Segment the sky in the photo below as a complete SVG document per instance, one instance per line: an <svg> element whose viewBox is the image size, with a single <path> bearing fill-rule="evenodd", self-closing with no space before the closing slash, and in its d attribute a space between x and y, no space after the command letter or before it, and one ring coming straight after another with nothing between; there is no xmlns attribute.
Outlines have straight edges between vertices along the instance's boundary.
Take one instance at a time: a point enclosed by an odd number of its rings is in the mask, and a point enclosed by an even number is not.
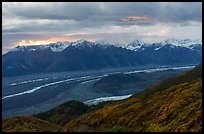
<svg viewBox="0 0 204 134"><path fill-rule="evenodd" d="M138 39L147 42L158 42L169 38L184 39L198 39L202 40L202 2L185 2L181 3L177 2L106 2L33 2L2 2L2 54L6 53L10 49L19 45L33 45L46 44L61 41L75 41L81 39L92 41L107 41L111 43L115 43L126 44Z"/></svg>

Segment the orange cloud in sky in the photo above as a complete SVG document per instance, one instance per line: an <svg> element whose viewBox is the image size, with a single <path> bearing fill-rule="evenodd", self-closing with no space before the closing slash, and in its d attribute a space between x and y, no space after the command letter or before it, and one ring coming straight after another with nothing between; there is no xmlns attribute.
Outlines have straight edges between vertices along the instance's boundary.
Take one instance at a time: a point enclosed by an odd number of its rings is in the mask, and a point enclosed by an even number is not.
<svg viewBox="0 0 204 134"><path fill-rule="evenodd" d="M42 45L52 43L57 42L61 41L59 42L68 41L74 41L79 39L77 38L75 38L71 37L73 38L68 37L70 38L62 36L60 37L55 37L47 38L41 37L44 39L35 40L31 39L29 40L25 39L18 42L15 44L22 46L38 45Z"/></svg>
<svg viewBox="0 0 204 134"><path fill-rule="evenodd" d="M52 41L46 40L23 40L18 42L17 41L17 45L24 46L34 45L47 44L52 43Z"/></svg>
<svg viewBox="0 0 204 134"><path fill-rule="evenodd" d="M72 42L82 39L78 37L74 37L75 33L73 34L65 34L61 36L54 37L48 38L47 39L43 37L42 37L43 39L36 40L30 39L24 39L16 43L12 43L15 44L14 47L17 45L22 46L39 45L43 45L51 43L59 42L70 41L68 42ZM96 41L96 38L83 38L90 41ZM80 34L82 34L81 32Z"/></svg>

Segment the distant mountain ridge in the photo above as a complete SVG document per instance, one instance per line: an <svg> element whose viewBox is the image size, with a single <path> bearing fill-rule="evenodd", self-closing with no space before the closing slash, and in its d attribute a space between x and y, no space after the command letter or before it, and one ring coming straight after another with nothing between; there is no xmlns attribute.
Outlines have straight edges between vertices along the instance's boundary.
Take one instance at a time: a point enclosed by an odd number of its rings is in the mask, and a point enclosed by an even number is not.
<svg viewBox="0 0 204 134"><path fill-rule="evenodd" d="M146 43L142 41L138 40L136 40L130 43L125 46L123 46L124 48L136 51L140 50L140 51L145 49L145 47L157 46L156 47L155 49L158 50L163 47L167 45L170 45L172 48L177 47L183 47L194 50L194 47L198 46L202 46L202 41L200 40L196 40L186 39L182 40L178 39L172 39L170 38L160 42Z"/></svg>
<svg viewBox="0 0 204 134"><path fill-rule="evenodd" d="M17 46L9 51L31 51L42 50L49 49L54 52L61 52L69 46L76 46L80 47L80 44L87 43L91 44L89 45L91 46L98 45L102 45L106 46L113 45L113 46L125 48L131 50L136 50L140 48L145 45L150 45L154 44L161 45L161 46L169 44L175 46L179 46L189 48L191 48L191 50L194 45L202 45L202 41L198 40L184 39L185 40L173 39L168 39L160 42L146 43L142 41L138 40L135 40L130 43L129 43L126 45L118 46L118 44L111 43L104 41L99 41L93 42L82 39L74 42L68 42L68 41L52 43L45 45L40 45L22 46Z"/></svg>
<svg viewBox="0 0 204 134"><path fill-rule="evenodd" d="M84 40L79 40L75 42L62 42L52 43L48 45L28 46L18 46L12 50L2 56L2 71L3 77L14 76L37 73L51 72L55 72L79 70L97 70L105 68L131 67L145 65L171 65L169 66L178 65L196 65L201 63L202 59L202 43L198 41L194 41L185 39L187 40L169 40L159 43L147 44L143 42L137 40L125 46L120 46L108 43L109 42L92 42Z"/></svg>
<svg viewBox="0 0 204 134"><path fill-rule="evenodd" d="M66 49L66 48L70 46L74 46L78 48L82 48L88 45L90 47L97 45L104 45L104 47L108 45L114 45L107 42L95 42L89 41L82 39L74 42L70 42L66 41L62 42L51 43L44 45L38 45L22 46L17 46L9 51L36 51L51 50L53 52L61 52ZM84 45L85 44L87 45Z"/></svg>

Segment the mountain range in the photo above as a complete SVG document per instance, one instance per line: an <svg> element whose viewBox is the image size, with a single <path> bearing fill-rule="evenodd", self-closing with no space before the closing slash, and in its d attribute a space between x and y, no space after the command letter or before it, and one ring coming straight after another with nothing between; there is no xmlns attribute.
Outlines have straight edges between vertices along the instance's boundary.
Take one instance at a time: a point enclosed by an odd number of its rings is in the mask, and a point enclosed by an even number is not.
<svg viewBox="0 0 204 134"><path fill-rule="evenodd" d="M178 65L196 65L201 63L202 59L202 42L197 40L193 41L189 39L181 40L169 39L164 41L156 43L145 43L141 41L136 40L126 45L121 45L104 42L93 42L85 40L79 40L75 42L61 42L53 43L46 45L24 46L18 46L12 49L8 52L2 56L2 73L3 77L23 75L30 74L38 73L55 72L70 71L85 70L97 70L107 68L131 67L147 65L156 65L154 66L167 65L171 66Z"/></svg>

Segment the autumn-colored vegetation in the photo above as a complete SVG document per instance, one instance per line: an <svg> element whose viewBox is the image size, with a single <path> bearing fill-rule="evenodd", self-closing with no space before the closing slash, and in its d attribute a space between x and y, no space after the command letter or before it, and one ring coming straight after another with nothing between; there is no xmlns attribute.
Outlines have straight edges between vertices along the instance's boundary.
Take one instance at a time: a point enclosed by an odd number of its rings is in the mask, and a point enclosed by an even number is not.
<svg viewBox="0 0 204 134"><path fill-rule="evenodd" d="M52 124L48 122L31 116L15 116L17 117L13 117L3 120L2 123L2 132L63 132L64 130L63 128L56 125Z"/></svg>
<svg viewBox="0 0 204 134"><path fill-rule="evenodd" d="M83 115L76 119L68 123L65 127L67 131L129 131L164 132L172 131L189 132L195 132L202 131L202 66L200 66L195 69L191 71L184 73L180 75L166 80L156 84L152 86L143 92L135 95L128 99L111 104L107 105L102 108Z"/></svg>

